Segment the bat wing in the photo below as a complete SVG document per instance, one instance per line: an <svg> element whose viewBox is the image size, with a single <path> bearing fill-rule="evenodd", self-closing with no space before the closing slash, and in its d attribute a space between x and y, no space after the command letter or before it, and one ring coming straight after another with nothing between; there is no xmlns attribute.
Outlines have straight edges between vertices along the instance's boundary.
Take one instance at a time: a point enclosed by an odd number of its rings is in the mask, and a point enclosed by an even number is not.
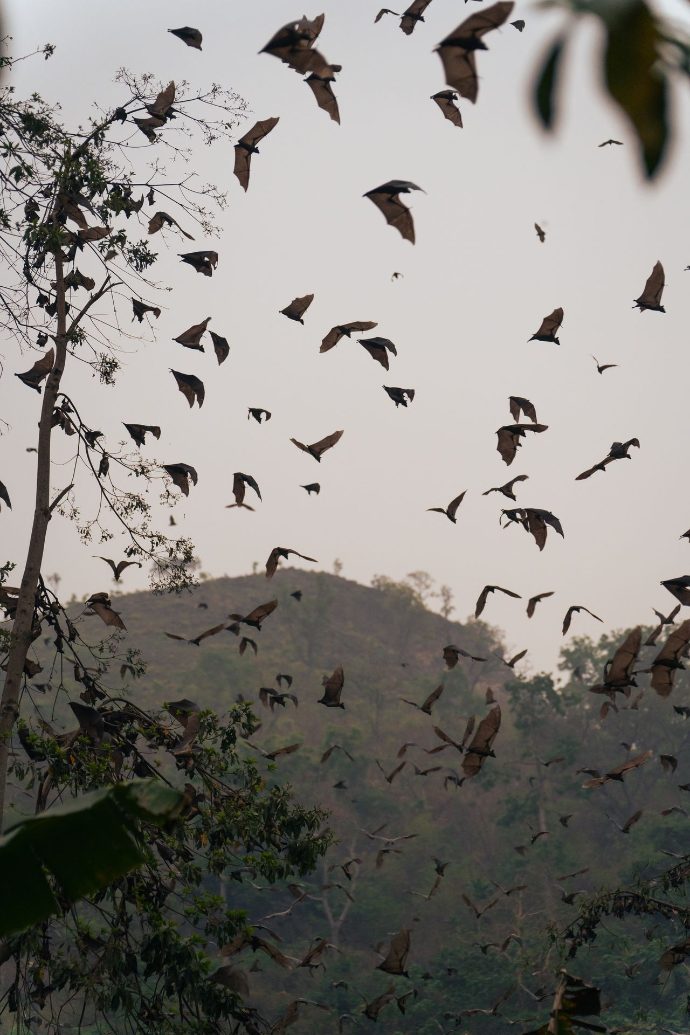
<svg viewBox="0 0 690 1035"><path fill-rule="evenodd" d="M320 348L320 354L328 351L335 347L344 335L344 332L341 326L336 326L331 329L323 339Z"/></svg>
<svg viewBox="0 0 690 1035"><path fill-rule="evenodd" d="M190 478L194 485L197 485L198 477L196 470L189 465L182 463L177 464L163 465L163 468L170 477L175 485L182 491L185 496L189 496L189 482Z"/></svg>
<svg viewBox="0 0 690 1035"><path fill-rule="evenodd" d="M317 559L304 555L295 550L289 549L285 551L288 555L293 554L298 557L307 561L313 562L314 563L318 563Z"/></svg>
<svg viewBox="0 0 690 1035"><path fill-rule="evenodd" d="M631 631L623 642L617 649L607 671L605 678L605 685L615 687L625 687L630 685L632 669L640 649L642 632L639 626Z"/></svg>
<svg viewBox="0 0 690 1035"><path fill-rule="evenodd" d="M299 321L311 304L314 298L314 293L303 296L297 297L284 309L280 312L293 320Z"/></svg>
<svg viewBox="0 0 690 1035"><path fill-rule="evenodd" d="M636 301L640 307L656 307L660 305L661 299L665 284L665 280L664 271L661 263L657 261L653 268L652 272L647 280L643 291L641 295Z"/></svg>
<svg viewBox="0 0 690 1035"><path fill-rule="evenodd" d="M241 506L244 500L246 489L244 479L241 473L236 472L233 477L233 485L232 490L237 506Z"/></svg>
<svg viewBox="0 0 690 1035"><path fill-rule="evenodd" d="M40 393L40 383L46 378L53 368L55 357L54 349L51 347L41 359L36 361L28 371L16 375L21 381L29 387L33 388Z"/></svg>
<svg viewBox="0 0 690 1035"><path fill-rule="evenodd" d="M297 447L301 450L310 453L310 447L304 444L293 438L289 440Z"/></svg>
<svg viewBox="0 0 690 1035"><path fill-rule="evenodd" d="M425 700L419 709L427 714L431 714L433 704L439 699L442 694L444 689L444 685L440 684Z"/></svg>
<svg viewBox="0 0 690 1035"><path fill-rule="evenodd" d="M410 931L407 929L403 929L395 935L391 941L388 953L383 961L375 968L387 973L397 975L405 975L405 966L410 947Z"/></svg>
<svg viewBox="0 0 690 1035"><path fill-rule="evenodd" d="M486 605L490 593L492 593L495 587L491 586L485 586L481 592L476 604L475 611L475 618L477 618L483 611Z"/></svg>
<svg viewBox="0 0 690 1035"><path fill-rule="evenodd" d="M540 551L544 548L547 536L547 528L544 520L539 513L530 508L525 508L526 519L527 523L527 529L534 538L537 545Z"/></svg>
<svg viewBox="0 0 690 1035"><path fill-rule="evenodd" d="M214 350L217 360L219 366L229 357L230 347L226 338L210 330Z"/></svg>
<svg viewBox="0 0 690 1035"><path fill-rule="evenodd" d="M415 231L411 211L400 199L398 195L392 195L385 193L370 192L365 195L376 205L382 213L387 223L395 228L405 240L415 243Z"/></svg>
<svg viewBox="0 0 690 1035"><path fill-rule="evenodd" d="M248 188L252 153L237 143L234 148L235 154L234 167L233 171L245 192Z"/></svg>
<svg viewBox="0 0 690 1035"><path fill-rule="evenodd" d="M436 48L443 65L445 79L446 83L471 103L475 103L478 92L478 81L474 51L467 49L449 37Z"/></svg>
<svg viewBox="0 0 690 1035"><path fill-rule="evenodd" d="M445 511L451 520L455 518L458 509L466 494L466 490L465 490L451 501Z"/></svg>
<svg viewBox="0 0 690 1035"><path fill-rule="evenodd" d="M622 833L628 833L632 826L636 824L639 820L643 814L643 810L638 810L631 816L629 818L621 828Z"/></svg>
<svg viewBox="0 0 690 1035"><path fill-rule="evenodd" d="M196 349L200 351L204 351L203 347L200 343L201 338L205 332L212 317L208 317L199 324L193 325L172 340L191 349Z"/></svg>
<svg viewBox="0 0 690 1035"><path fill-rule="evenodd" d="M504 588L496 585L493 589L498 590L504 594L512 597L518 599L522 599L520 594L518 594L513 591Z"/></svg>
<svg viewBox="0 0 690 1035"><path fill-rule="evenodd" d="M537 604L544 599L554 595L554 591L547 591L549 592L540 593L529 599L527 609L527 616L531 618L533 615Z"/></svg>
<svg viewBox="0 0 690 1035"><path fill-rule="evenodd" d="M333 91L330 80L312 73L306 80L307 85L309 86L316 100L318 107L327 112L333 121L340 124L340 119L338 103Z"/></svg>
<svg viewBox="0 0 690 1035"><path fill-rule="evenodd" d="M254 147L272 131L279 122L279 117L274 117L259 121L241 138L240 142L250 147Z"/></svg>
<svg viewBox="0 0 690 1035"><path fill-rule="evenodd" d="M343 430L339 430L334 432L308 447L307 447L306 451L312 450L313 452L318 453L319 457L325 452L334 446L339 441L343 434ZM304 447L293 439L292 441L297 445L304 449Z"/></svg>
<svg viewBox="0 0 690 1035"><path fill-rule="evenodd" d="M524 649L510 659L508 663L508 667L512 668L521 660L525 657L528 652L528 649Z"/></svg>
<svg viewBox="0 0 690 1035"><path fill-rule="evenodd" d="M195 638L188 641L195 644L198 646L204 639L217 634L225 628L225 623L220 623L205 631L200 634Z"/></svg>
<svg viewBox="0 0 690 1035"><path fill-rule="evenodd" d="M501 720L501 712L500 705L496 704L479 723L474 736L467 749L462 765L463 771L467 777L475 776L480 770L485 759L491 751L492 745L500 728Z"/></svg>
<svg viewBox="0 0 690 1035"><path fill-rule="evenodd" d="M441 91L430 98L436 103L446 119L459 128L463 128L461 112L455 103L458 94L451 90Z"/></svg>
<svg viewBox="0 0 690 1035"><path fill-rule="evenodd" d="M277 569L280 556L280 548L274 548L271 552L266 563L266 577L269 578L273 577Z"/></svg>
<svg viewBox="0 0 690 1035"><path fill-rule="evenodd" d="M540 326L536 333L532 336L531 340L556 341L556 335L563 321L564 311L562 307L555 309L552 313L544 317Z"/></svg>
<svg viewBox="0 0 690 1035"><path fill-rule="evenodd" d="M518 445L518 436L510 429L506 427L499 429L496 433L498 437L497 444L497 448L503 460L507 465L511 464L515 457Z"/></svg>
<svg viewBox="0 0 690 1035"><path fill-rule="evenodd" d="M538 424L536 410L532 402L527 399L520 398L518 401L522 410L526 417L536 425Z"/></svg>
<svg viewBox="0 0 690 1035"><path fill-rule="evenodd" d="M580 608L576 606L572 606L568 608L568 609L564 617L562 628L562 635L565 635L568 631L570 627L574 613L580 610Z"/></svg>
<svg viewBox="0 0 690 1035"><path fill-rule="evenodd" d="M196 400L200 409L203 404L205 395L205 390L203 382L197 377L193 375L186 374L171 370L172 373L177 383L179 391L185 396L191 408Z"/></svg>

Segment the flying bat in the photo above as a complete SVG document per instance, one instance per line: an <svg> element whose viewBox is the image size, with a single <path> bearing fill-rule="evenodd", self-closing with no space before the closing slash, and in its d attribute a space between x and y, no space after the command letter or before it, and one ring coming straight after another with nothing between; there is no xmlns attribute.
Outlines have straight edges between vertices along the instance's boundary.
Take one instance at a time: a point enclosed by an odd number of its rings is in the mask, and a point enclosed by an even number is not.
<svg viewBox="0 0 690 1035"><path fill-rule="evenodd" d="M424 22L425 20L423 15L432 0L414 0L401 16L400 29L407 35L411 35L419 22Z"/></svg>
<svg viewBox="0 0 690 1035"><path fill-rule="evenodd" d="M314 563L318 563L316 559L303 555L297 551L292 549L280 547L273 548L266 563L266 578L272 578L278 567L279 560L283 559L287 560L291 554Z"/></svg>
<svg viewBox="0 0 690 1035"><path fill-rule="evenodd" d="M568 608L563 621L562 631L562 635L565 635L569 629L574 613L579 613L584 611L598 621L602 622L603 620L597 616L587 608L581 605L573 605Z"/></svg>
<svg viewBox="0 0 690 1035"><path fill-rule="evenodd" d="M690 576L687 575L663 581L660 583L684 606L690 606Z"/></svg>
<svg viewBox="0 0 690 1035"><path fill-rule="evenodd" d="M398 775L407 764L407 760L404 760L399 764L387 775L378 759L376 759L376 764L383 775L387 783L391 785L397 774Z"/></svg>
<svg viewBox="0 0 690 1035"><path fill-rule="evenodd" d="M334 326L323 339L319 351L322 353L327 352L337 345L343 336L350 337L353 332L358 331L367 331L376 327L377 323L373 321L353 321L347 324Z"/></svg>
<svg viewBox="0 0 690 1035"><path fill-rule="evenodd" d="M347 750L337 743L334 743L324 752L320 759L320 764L325 763L331 756L335 750L340 750L348 757L350 761L354 762L354 758Z"/></svg>
<svg viewBox="0 0 690 1035"><path fill-rule="evenodd" d="M378 23L382 19L384 15L389 14L397 17L401 17L399 13L387 8L380 9L375 18L373 23Z"/></svg>
<svg viewBox="0 0 690 1035"><path fill-rule="evenodd" d="M182 491L185 496L189 496L190 480L196 486L198 479L197 471L190 465L183 463L175 463L177 464L162 465L167 474L170 476L174 484Z"/></svg>
<svg viewBox="0 0 690 1035"><path fill-rule="evenodd" d="M427 512L437 512L443 514L453 523L457 523L457 519L456 517L457 511L466 494L466 490L450 501L447 507L441 507L427 508Z"/></svg>
<svg viewBox="0 0 690 1035"><path fill-rule="evenodd" d="M401 698L402 701L423 712L428 715L431 715L432 708L435 702L439 699L442 694L445 686L441 683L424 701L421 705L407 699Z"/></svg>
<svg viewBox="0 0 690 1035"><path fill-rule="evenodd" d="M259 605L253 609L248 614L243 616L236 613L231 613L228 617L235 621L260 630L263 622L277 607L278 603L277 598L266 603Z"/></svg>
<svg viewBox="0 0 690 1035"><path fill-rule="evenodd" d="M132 297L133 317L133 321L136 317L141 324L146 313L151 312L157 319L160 315L161 309L157 307L148 305L142 301Z"/></svg>
<svg viewBox="0 0 690 1035"><path fill-rule="evenodd" d="M314 298L314 293L300 297L296 297L291 303L279 312L284 315L289 319L304 325L303 315L311 304Z"/></svg>
<svg viewBox="0 0 690 1035"><path fill-rule="evenodd" d="M606 370L614 368L618 366L618 364L600 364L596 357L592 355L592 359L593 358L597 367L597 370L600 375L604 373Z"/></svg>
<svg viewBox="0 0 690 1035"><path fill-rule="evenodd" d="M204 348L201 343L201 339L206 330L211 318L210 316L197 325L193 325L172 340L186 347L203 352Z"/></svg>
<svg viewBox="0 0 690 1035"><path fill-rule="evenodd" d="M165 211L160 210L154 214L149 221L148 230L149 235L153 235L161 230L165 226L174 226L178 228L183 235L190 240L194 240L194 237L183 229L177 221ZM150 307L146 307L150 312Z"/></svg>
<svg viewBox="0 0 690 1035"><path fill-rule="evenodd" d="M329 708L345 708L340 699L344 684L344 671L342 666L338 666L331 675L322 677L322 685L324 688L323 696L317 701Z"/></svg>
<svg viewBox="0 0 690 1035"><path fill-rule="evenodd" d="M29 370L25 372L15 374L26 386L35 390L41 395L41 383L49 374L53 367L55 359L55 353L52 346L39 361L38 359Z"/></svg>
<svg viewBox="0 0 690 1035"><path fill-rule="evenodd" d="M126 631L126 627L120 616L120 613L113 610L108 593L103 592L99 592L91 595L86 602L87 607L91 609L87 614L96 614L107 626L111 626Z"/></svg>
<svg viewBox="0 0 690 1035"><path fill-rule="evenodd" d="M248 407L248 420L253 417L260 425L262 421L267 421L271 419L271 413L264 408Z"/></svg>
<svg viewBox="0 0 690 1035"><path fill-rule="evenodd" d="M534 228L540 242L544 244L546 235L545 232L538 223L534 223Z"/></svg>
<svg viewBox="0 0 690 1035"><path fill-rule="evenodd" d="M123 422L124 426L137 446L141 447L145 445L145 435L148 433L152 434L156 439L160 439L161 431L160 427L156 426L150 426Z"/></svg>
<svg viewBox="0 0 690 1035"><path fill-rule="evenodd" d="M552 313L544 317L540 326L536 333L530 337L529 341L535 340L554 343L560 346L560 341L557 334L563 320L564 312L563 307L555 308Z"/></svg>
<svg viewBox="0 0 690 1035"><path fill-rule="evenodd" d="M339 441L343 434L343 430L339 430L334 432L322 439L310 445L306 445L293 438L289 440L301 450L309 454L320 463L322 455Z"/></svg>
<svg viewBox="0 0 690 1035"><path fill-rule="evenodd" d="M10 510L12 506L10 499L8 491L5 485L0 480L0 500L4 502Z"/></svg>
<svg viewBox="0 0 690 1035"><path fill-rule="evenodd" d="M498 590L504 594L514 598L521 599L520 595L508 589L495 585L486 585L482 590L476 604L475 613L475 618L478 618L485 608L489 595Z"/></svg>
<svg viewBox="0 0 690 1035"><path fill-rule="evenodd" d="M405 967L410 948L410 931L407 929L401 929L392 939L387 953L384 960L375 968L389 974L407 976Z"/></svg>
<svg viewBox="0 0 690 1035"><path fill-rule="evenodd" d="M422 189L410 181L396 180L391 180L367 192L363 196L369 198L382 213L387 223L395 228L405 240L415 243L415 234L412 216L409 208L400 201L400 194Z"/></svg>
<svg viewBox="0 0 690 1035"><path fill-rule="evenodd" d="M362 345L374 360L378 361L387 371L389 368L388 351L397 356L397 351L393 342L388 339L381 337L374 337L365 339L358 339L358 343Z"/></svg>
<svg viewBox="0 0 690 1035"><path fill-rule="evenodd" d="M415 390L410 388L403 388L383 385L382 386L390 398L394 401L396 408L401 405L406 408L409 402L413 401L415 394Z"/></svg>
<svg viewBox="0 0 690 1035"><path fill-rule="evenodd" d="M259 153L257 144L273 130L279 121L279 117L272 117L258 122L240 138L234 148L235 152L234 173L244 190L248 190L252 155Z"/></svg>
<svg viewBox="0 0 690 1035"><path fill-rule="evenodd" d="M500 661L501 660L504 665L513 670L518 662L524 658L528 652L527 648L519 652L510 659L506 659L500 655L496 654ZM492 703L491 701L486 703Z"/></svg>
<svg viewBox="0 0 690 1035"><path fill-rule="evenodd" d="M224 630L226 626L224 622L216 625L206 630L194 638L188 639L186 637L176 634L165 632L165 636L172 639L193 644L199 647L203 640Z"/></svg>
<svg viewBox="0 0 690 1035"><path fill-rule="evenodd" d="M331 85L335 80L335 73L341 71L341 65L332 65L328 74L320 74L313 72L307 77L305 81L312 91L319 108L327 112L333 122L340 124L340 117L338 103Z"/></svg>
<svg viewBox="0 0 690 1035"><path fill-rule="evenodd" d="M461 893L461 898L466 905L474 914L477 920L496 905L501 900L498 896L491 900L490 900L488 904L482 907L477 906L465 893Z"/></svg>
<svg viewBox="0 0 690 1035"><path fill-rule="evenodd" d="M605 471L608 464L616 460L625 459L631 459L629 453L629 449L633 446L640 449L640 444L638 438L634 438L625 442L614 442L610 448L609 452L604 459L590 468L580 473L575 480L583 480L588 478L597 471Z"/></svg>
<svg viewBox="0 0 690 1035"><path fill-rule="evenodd" d="M511 14L514 4L504 0L468 17L452 32L440 42L436 49L443 65L446 83L471 102L475 104L478 94L478 80L475 57L475 51L488 49L482 38L487 33L501 26Z"/></svg>
<svg viewBox="0 0 690 1035"><path fill-rule="evenodd" d="M600 148L607 146L614 145L623 146L623 142L611 138L597 145Z"/></svg>
<svg viewBox="0 0 690 1035"><path fill-rule="evenodd" d="M308 495L314 493L318 495L320 492L320 488L321 488L319 483L311 483L299 486L303 488L307 491Z"/></svg>
<svg viewBox="0 0 690 1035"><path fill-rule="evenodd" d="M198 29L186 26L180 28L166 30L184 42L187 46L195 49L202 50L202 34Z"/></svg>
<svg viewBox="0 0 690 1035"><path fill-rule="evenodd" d="M460 657L467 658L477 662L485 662L486 658L474 656L463 649L452 645L445 646L442 652L444 660L448 669L454 668L457 664Z"/></svg>
<svg viewBox="0 0 690 1035"><path fill-rule="evenodd" d="M438 106L445 118L458 128L463 128L462 117L460 110L455 103L458 99L458 94L453 90L448 89L440 91L430 97Z"/></svg>
<svg viewBox="0 0 690 1035"><path fill-rule="evenodd" d="M667 625L673 625L676 618L681 608L679 603L670 613L667 617L656 609L652 609L658 620L659 624L650 634L645 642L645 646L651 646L655 645L657 639L663 629Z"/></svg>
<svg viewBox="0 0 690 1035"><path fill-rule="evenodd" d="M171 372L176 380L179 391L185 396L191 409L196 401L200 409L203 404L205 395L205 388L203 383L199 378L194 375L181 373L172 369Z"/></svg>
<svg viewBox="0 0 690 1035"><path fill-rule="evenodd" d="M323 27L325 16L322 14L311 20L304 17L298 21L290 22L277 31L260 52L271 54L300 74L315 73L326 76L330 75L331 67L322 55L313 46Z"/></svg>
<svg viewBox="0 0 690 1035"><path fill-rule="evenodd" d="M211 277L218 264L219 257L217 252L209 250L186 253L177 253L182 261L192 266L198 272L203 274L204 276Z"/></svg>
<svg viewBox="0 0 690 1035"><path fill-rule="evenodd" d="M663 293L665 282L663 266L658 260L654 266L652 271L646 282L645 286L641 295L635 301L633 308L638 308L641 312L644 310L656 311L665 313L665 309L661 304L661 298Z"/></svg>
<svg viewBox="0 0 690 1035"><path fill-rule="evenodd" d="M252 510L253 508L244 503L246 488L248 486L254 491L260 500L262 499L259 487L253 476L240 472L233 473L233 494L235 498L235 503L231 505L227 505L226 509L230 509L234 507L243 508Z"/></svg>
<svg viewBox="0 0 690 1035"><path fill-rule="evenodd" d="M524 31L525 26L525 21L522 19L518 19L509 23L513 26L520 32Z"/></svg>
<svg viewBox="0 0 690 1035"><path fill-rule="evenodd" d="M220 365L229 357L230 347L226 338L211 331L208 333L210 333L218 365Z"/></svg>
<svg viewBox="0 0 690 1035"><path fill-rule="evenodd" d="M493 755L492 746L501 725L501 708L497 703L480 722L472 739L468 745L462 763L462 768L466 777L471 777L478 774L486 758Z"/></svg>
<svg viewBox="0 0 690 1035"><path fill-rule="evenodd" d="M534 615L536 605L544 599L554 595L554 591L548 591L536 595L530 598L529 598L526 612L529 619Z"/></svg>
<svg viewBox="0 0 690 1035"><path fill-rule="evenodd" d="M535 424L538 423L535 406L529 400L522 397L509 396L509 407L512 418L516 423L520 421L520 417L524 413L525 417Z"/></svg>
<svg viewBox="0 0 690 1035"><path fill-rule="evenodd" d="M264 707L270 707L272 712L277 704L285 708L287 700L291 700L297 708L298 706L298 699L296 695L288 692L281 692L271 688L265 687L261 687L259 691L260 701Z"/></svg>
<svg viewBox="0 0 690 1035"><path fill-rule="evenodd" d="M123 560L116 563L116 562L110 559L99 555L99 559L105 561L110 567L113 573L114 579L116 582L120 582L120 578L123 571L130 566L135 565L141 568L143 566L140 562L128 560Z"/></svg>
<svg viewBox="0 0 690 1035"><path fill-rule="evenodd" d="M518 448L522 445L520 440L526 436L526 432L541 433L548 429L547 425L535 423L521 424L500 427L497 431L497 450L506 464L510 465L514 459Z"/></svg>
<svg viewBox="0 0 690 1035"><path fill-rule="evenodd" d="M651 669L651 686L660 697L668 697L672 691L676 671L685 668L681 659L687 656L690 639L690 618L681 623L678 627L670 633L666 642L652 662Z"/></svg>
<svg viewBox="0 0 690 1035"><path fill-rule="evenodd" d="M508 498L514 501L516 500L513 487L518 482L527 481L529 476L525 475L521 475L515 477L500 487L493 487L481 494L485 496L495 492L499 492Z"/></svg>

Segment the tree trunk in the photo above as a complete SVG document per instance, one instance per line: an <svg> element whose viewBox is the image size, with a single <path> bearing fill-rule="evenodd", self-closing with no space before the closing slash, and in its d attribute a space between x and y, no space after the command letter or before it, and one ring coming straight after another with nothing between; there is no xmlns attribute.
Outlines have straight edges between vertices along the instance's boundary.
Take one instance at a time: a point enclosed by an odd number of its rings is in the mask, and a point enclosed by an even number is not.
<svg viewBox="0 0 690 1035"><path fill-rule="evenodd" d="M67 341L64 276L63 261L59 252L55 252L55 263L57 316L56 351L55 363L45 383L40 417L37 456L36 497L31 534L11 636L6 672L0 707L0 832L2 831L6 797L7 775L12 732L18 716L19 695L26 657L31 644L36 595L43 557L48 525L50 518L50 479L52 416L56 403L66 359Z"/></svg>

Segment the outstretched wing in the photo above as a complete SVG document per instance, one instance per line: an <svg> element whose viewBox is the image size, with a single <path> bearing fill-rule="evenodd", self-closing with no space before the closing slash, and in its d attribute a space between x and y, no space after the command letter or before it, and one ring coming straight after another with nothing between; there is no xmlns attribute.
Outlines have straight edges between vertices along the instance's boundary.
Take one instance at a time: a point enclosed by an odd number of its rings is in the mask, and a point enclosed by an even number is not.
<svg viewBox="0 0 690 1035"><path fill-rule="evenodd" d="M370 192L365 195L379 208L388 224L395 228L405 240L415 243L415 234L413 220L410 210L400 199L398 195L393 195L382 193Z"/></svg>
<svg viewBox="0 0 690 1035"><path fill-rule="evenodd" d="M333 121L340 124L340 118L338 104L331 85L332 80L313 73L305 80L312 91L317 103L318 107L327 112Z"/></svg>
<svg viewBox="0 0 690 1035"><path fill-rule="evenodd" d="M306 448L306 451L313 451L321 456L326 451L333 447L340 439L345 431L338 430ZM305 447L298 443L293 439L292 441L301 448L304 449Z"/></svg>

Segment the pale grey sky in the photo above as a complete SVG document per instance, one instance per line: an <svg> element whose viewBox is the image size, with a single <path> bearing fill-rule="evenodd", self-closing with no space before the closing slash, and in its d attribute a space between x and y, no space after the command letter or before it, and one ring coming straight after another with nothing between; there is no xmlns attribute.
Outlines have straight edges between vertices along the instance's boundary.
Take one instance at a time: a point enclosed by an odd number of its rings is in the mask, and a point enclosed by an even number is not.
<svg viewBox="0 0 690 1035"><path fill-rule="evenodd" d="M89 0L15 0L8 5L15 54L55 42L55 57L18 64L12 75L19 95L35 90L62 103L66 121L85 120L93 98L110 107L122 97L112 78L119 67L201 85L215 81L237 90L250 106L241 133L256 119L281 116L255 160L246 196L232 175L233 153L227 142L195 155L195 168L229 192L218 245L198 240L188 247L218 247L220 266L210 281L179 265L175 252L185 250L173 234L155 275L175 291L159 294L158 342L121 341L126 367L115 388L101 388L73 364L63 385L81 401L84 418L117 441L121 420L162 425L163 436L145 455L197 466L200 484L176 510L180 530L195 539L204 568L212 575L245 573L280 543L316 557L325 570L341 557L345 576L367 583L376 572L398 578L421 568L453 588L458 619L469 614L484 583L499 583L524 595L557 590L528 622L522 601L491 597L483 618L504 628L510 645L529 648L533 668L554 663L567 606L582 603L605 619L605 626L576 615L570 635L650 620L652 606L669 609L673 602L658 581L690 571L690 546L677 538L690 524L690 498L682 473L686 428L687 344L690 307L688 188L690 105L686 89L675 94L675 119L682 137L664 174L652 188L641 182L629 131L599 90L592 58L599 41L592 25L582 24L566 70L562 126L557 136L546 139L529 112L528 92L538 57L562 18L518 1L514 15L528 22L522 35L509 26L488 36L489 53L479 53L480 91L476 106L461 101L465 129L452 127L428 98L446 85L433 47L476 7L453 0L434 0L413 37L405 37L392 17L373 24L379 0L331 0L305 11L327 14L319 49L344 68L336 85L343 125L332 124L295 72L259 50L280 26L306 12L291 0L93 3ZM10 490L14 510L0 514L0 553L21 562L28 534L34 440L40 400L11 376L34 362L5 345L0 411L12 428L0 440L0 476ZM63 574L62 590L84 596L111 585L106 568L91 553L120 556L124 541L85 550L69 522L53 521L44 570ZM523 531L497 525L504 497L480 493L524 472L517 504L551 509L563 522L565 541L551 532L543 554ZM427 191L410 196L418 243L404 242L362 194L391 177L412 180ZM388 374L352 340L321 356L318 344L332 324L369 319L399 347ZM510 422L508 395L530 397L548 432L530 437L509 468L496 452L496 428ZM225 366L170 340L208 315L232 348ZM632 306L657 258L666 267L665 315L637 312ZM254 513L227 509L235 469L253 473L265 498ZM603 457L612 441L638 436L640 452L582 483L574 475ZM198 374L206 382L206 405L190 411L168 368ZM320 465L290 444L291 436L311 443L338 427L346 434ZM560 347L526 340L556 305L565 308ZM278 313L294 296L316 293L302 328ZM204 33L203 53L187 48L164 30L189 23ZM467 488L456 526L425 508L444 504ZM414 404L396 410L382 384L416 388ZM266 426L246 421L248 404L274 412ZM598 376L590 352L620 368ZM308 497L299 484L317 480L323 485L320 497ZM128 590L146 585L136 569L122 580ZM596 148L611 135L627 142L623 148ZM687 20L687 6L678 2L664 9ZM547 230L546 244L538 243L534 221ZM55 467L56 490L66 481Z"/></svg>

